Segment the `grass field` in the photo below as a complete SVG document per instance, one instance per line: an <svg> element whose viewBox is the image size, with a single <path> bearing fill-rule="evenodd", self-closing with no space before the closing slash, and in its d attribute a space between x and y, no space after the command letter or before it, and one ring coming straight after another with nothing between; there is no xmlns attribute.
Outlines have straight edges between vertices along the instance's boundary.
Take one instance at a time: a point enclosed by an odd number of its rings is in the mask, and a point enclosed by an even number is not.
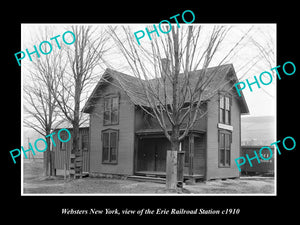
<svg viewBox="0 0 300 225"><path fill-rule="evenodd" d="M24 181L23 186L24 190L24 194L159 194L168 193L164 191L165 185L163 184L148 182L140 182L123 179L86 178L73 180L64 180L63 177L51 177L47 178L42 176L42 160L28 161L30 160L24 160ZM242 177L239 179L215 180L211 181L201 182L191 185L184 185L185 191L184 193L195 194L274 194L274 178L270 177Z"/></svg>

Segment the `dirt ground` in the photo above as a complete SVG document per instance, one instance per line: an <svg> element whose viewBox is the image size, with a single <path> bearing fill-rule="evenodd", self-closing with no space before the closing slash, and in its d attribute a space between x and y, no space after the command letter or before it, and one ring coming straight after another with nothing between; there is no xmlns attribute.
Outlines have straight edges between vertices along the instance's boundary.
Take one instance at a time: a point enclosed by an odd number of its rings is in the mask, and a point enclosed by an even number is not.
<svg viewBox="0 0 300 225"><path fill-rule="evenodd" d="M128 180L96 178L85 178L73 180L64 180L63 177L54 177L46 178L42 176L42 160L28 161L30 160L24 160L24 174L23 193L26 194L103 194L163 194L168 192L164 192L165 184L154 183L150 182L140 182ZM189 194L274 194L274 177L242 177L238 179L215 180L188 185L184 185L184 194L188 193Z"/></svg>

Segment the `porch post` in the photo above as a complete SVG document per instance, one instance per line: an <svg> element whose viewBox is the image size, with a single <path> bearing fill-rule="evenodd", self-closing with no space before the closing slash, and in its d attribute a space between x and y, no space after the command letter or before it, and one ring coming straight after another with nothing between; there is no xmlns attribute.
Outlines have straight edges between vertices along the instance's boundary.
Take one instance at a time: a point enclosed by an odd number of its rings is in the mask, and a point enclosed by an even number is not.
<svg viewBox="0 0 300 225"><path fill-rule="evenodd" d="M189 146L188 144L189 148L189 175L193 175L194 170L193 166L194 150L194 134L190 133L189 136Z"/></svg>
<svg viewBox="0 0 300 225"><path fill-rule="evenodd" d="M139 163L138 159L139 160L138 156L139 152L138 152L140 148L141 142L141 137L140 137L136 135L135 134L134 145L134 158L133 173L134 174L140 169L139 167Z"/></svg>

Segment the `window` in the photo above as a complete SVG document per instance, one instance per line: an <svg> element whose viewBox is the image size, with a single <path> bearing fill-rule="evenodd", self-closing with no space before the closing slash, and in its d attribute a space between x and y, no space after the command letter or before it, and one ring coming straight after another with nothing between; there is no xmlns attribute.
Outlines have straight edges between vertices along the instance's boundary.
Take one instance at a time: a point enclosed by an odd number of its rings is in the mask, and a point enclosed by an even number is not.
<svg viewBox="0 0 300 225"><path fill-rule="evenodd" d="M224 123L224 116L225 112L224 105L224 96L221 95L220 97L219 104L219 110L220 108L219 117L219 121L220 123Z"/></svg>
<svg viewBox="0 0 300 225"><path fill-rule="evenodd" d="M82 135L82 150L84 151L88 151L88 135Z"/></svg>
<svg viewBox="0 0 300 225"><path fill-rule="evenodd" d="M219 121L220 123L229 124L230 126L231 122L231 110L230 97L222 95L220 95L219 104Z"/></svg>
<svg viewBox="0 0 300 225"><path fill-rule="evenodd" d="M231 161L231 132L219 131L219 166L222 167L230 167Z"/></svg>
<svg viewBox="0 0 300 225"><path fill-rule="evenodd" d="M117 163L117 159L118 143L118 132L119 131L110 129L102 132L102 162L105 163Z"/></svg>
<svg viewBox="0 0 300 225"><path fill-rule="evenodd" d="M118 124L119 120L119 96L114 96L110 97L105 97L104 100L104 125L109 125Z"/></svg>
<svg viewBox="0 0 300 225"><path fill-rule="evenodd" d="M225 97L225 124L229 124L231 123L230 120L230 101L229 97Z"/></svg>

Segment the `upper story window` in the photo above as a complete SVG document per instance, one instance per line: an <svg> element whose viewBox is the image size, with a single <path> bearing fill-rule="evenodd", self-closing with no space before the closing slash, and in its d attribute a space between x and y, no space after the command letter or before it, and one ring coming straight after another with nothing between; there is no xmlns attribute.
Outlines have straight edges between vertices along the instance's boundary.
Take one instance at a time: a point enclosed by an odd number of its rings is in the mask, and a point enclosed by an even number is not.
<svg viewBox="0 0 300 225"><path fill-rule="evenodd" d="M222 123L230 125L231 123L231 101L230 97L224 95L220 95L219 104L219 122Z"/></svg>
<svg viewBox="0 0 300 225"><path fill-rule="evenodd" d="M104 125L114 125L119 123L119 96L115 95L113 96L105 97L104 100Z"/></svg>

